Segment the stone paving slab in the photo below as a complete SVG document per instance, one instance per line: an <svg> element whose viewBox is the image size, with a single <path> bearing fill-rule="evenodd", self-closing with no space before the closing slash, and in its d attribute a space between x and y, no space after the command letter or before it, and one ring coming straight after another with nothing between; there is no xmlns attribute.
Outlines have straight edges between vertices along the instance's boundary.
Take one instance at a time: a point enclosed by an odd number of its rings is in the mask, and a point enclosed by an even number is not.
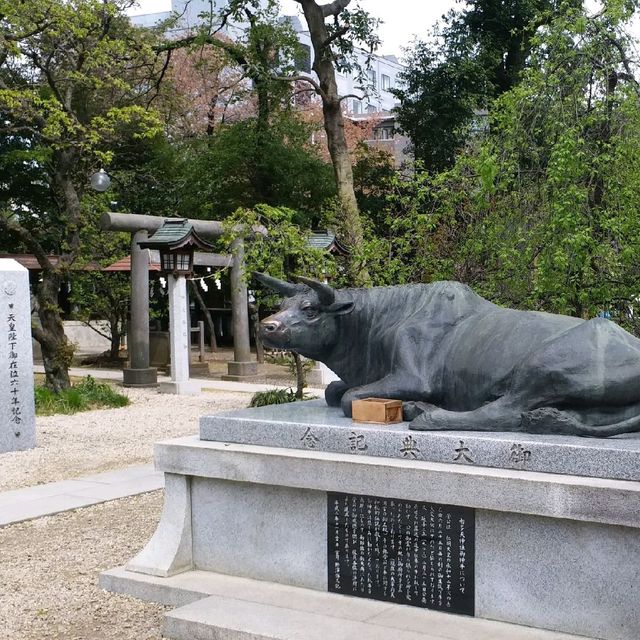
<svg viewBox="0 0 640 640"><path fill-rule="evenodd" d="M68 480L43 484L25 488L0 492L0 508L11 505L34 501L58 495L73 494L84 489L89 489L96 486L96 483L82 479Z"/></svg>
<svg viewBox="0 0 640 640"><path fill-rule="evenodd" d="M50 483L0 493L0 526L3 526L117 499L161 489L164 485L164 476L162 472L155 471L152 465L137 465L117 470L91 475L76 479Z"/></svg>
<svg viewBox="0 0 640 640"><path fill-rule="evenodd" d="M135 573L121 567L101 573L100 586L109 590L180 608L168 613L165 619L164 635L174 640L256 640L264 638L275 640L351 640L358 638L369 640L578 640L577 636L477 618L441 613L420 608L390 604L380 601L346 596L285 585L195 570L164 578Z"/></svg>

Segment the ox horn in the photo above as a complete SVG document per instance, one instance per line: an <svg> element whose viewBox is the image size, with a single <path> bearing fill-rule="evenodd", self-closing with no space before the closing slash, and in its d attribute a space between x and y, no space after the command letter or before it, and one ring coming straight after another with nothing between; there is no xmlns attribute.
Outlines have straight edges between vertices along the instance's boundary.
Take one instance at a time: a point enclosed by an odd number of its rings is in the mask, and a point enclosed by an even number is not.
<svg viewBox="0 0 640 640"><path fill-rule="evenodd" d="M308 286L317 293L320 303L324 306L331 306L335 301L335 292L333 288L327 284L316 280L300 276L298 276L297 279Z"/></svg>
<svg viewBox="0 0 640 640"><path fill-rule="evenodd" d="M292 297L298 293L299 289L297 285L276 278L264 273L254 272L253 274L254 278L266 286L288 297Z"/></svg>

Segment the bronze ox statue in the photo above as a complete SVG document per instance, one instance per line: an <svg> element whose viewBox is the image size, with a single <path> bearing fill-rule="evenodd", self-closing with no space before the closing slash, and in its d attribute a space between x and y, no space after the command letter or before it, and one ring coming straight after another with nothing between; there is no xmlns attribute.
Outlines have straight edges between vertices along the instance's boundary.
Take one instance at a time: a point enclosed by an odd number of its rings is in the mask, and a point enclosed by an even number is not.
<svg viewBox="0 0 640 640"><path fill-rule="evenodd" d="M350 417L352 400L376 396L403 400L404 419L411 421L410 428L420 430L513 431L603 437L640 430L640 341L610 320L598 318L586 320L562 315L502 308L480 297L464 284L448 282L379 288L335 290L327 284L301 277L296 285L256 272L257 280L285 296L280 311L261 322L260 334L265 346L296 351L306 357L323 362L342 379L329 385L324 396L329 406L339 406Z"/></svg>

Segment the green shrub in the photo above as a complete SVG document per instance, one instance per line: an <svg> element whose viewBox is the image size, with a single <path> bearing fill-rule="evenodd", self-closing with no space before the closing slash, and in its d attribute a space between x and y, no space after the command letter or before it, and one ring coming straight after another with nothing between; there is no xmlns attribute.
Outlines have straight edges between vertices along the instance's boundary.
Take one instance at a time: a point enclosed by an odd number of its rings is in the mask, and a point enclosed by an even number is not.
<svg viewBox="0 0 640 640"><path fill-rule="evenodd" d="M91 375L67 389L57 394L45 387L36 387L35 392L36 415L70 414L101 408L123 407L129 404L129 399L115 390L108 384L97 382Z"/></svg>
<svg viewBox="0 0 640 640"><path fill-rule="evenodd" d="M249 407L258 407L276 404L283 404L297 401L296 400L296 393L290 388L285 389L279 389L257 392L252 396Z"/></svg>

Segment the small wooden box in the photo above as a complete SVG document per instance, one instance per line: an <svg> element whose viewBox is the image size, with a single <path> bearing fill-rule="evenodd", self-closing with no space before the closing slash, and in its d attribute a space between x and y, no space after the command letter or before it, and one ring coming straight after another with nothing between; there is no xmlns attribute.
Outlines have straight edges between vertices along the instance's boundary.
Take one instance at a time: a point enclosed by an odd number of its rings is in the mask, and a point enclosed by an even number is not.
<svg viewBox="0 0 640 640"><path fill-rule="evenodd" d="M369 398L365 399L352 401L352 418L353 422L383 424L398 423L402 421L402 401L389 399L377 398Z"/></svg>

